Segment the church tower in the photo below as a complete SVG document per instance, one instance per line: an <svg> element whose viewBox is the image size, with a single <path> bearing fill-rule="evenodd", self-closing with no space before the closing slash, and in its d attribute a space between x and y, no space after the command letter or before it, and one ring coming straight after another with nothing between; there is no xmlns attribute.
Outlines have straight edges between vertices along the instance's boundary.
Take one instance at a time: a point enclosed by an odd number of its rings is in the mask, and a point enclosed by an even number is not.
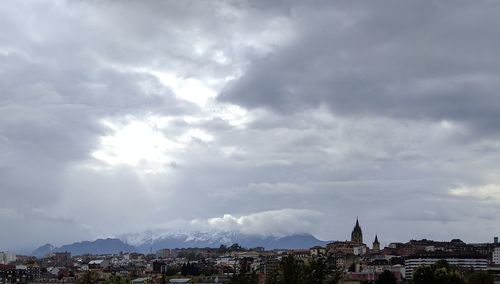
<svg viewBox="0 0 500 284"><path fill-rule="evenodd" d="M380 251L380 243L379 243L377 235L376 234L375 239L373 243L373 251L377 252Z"/></svg>
<svg viewBox="0 0 500 284"><path fill-rule="evenodd" d="M357 244L362 244L363 242L362 232L361 228L359 224L358 218L357 217L355 226L351 234L351 241Z"/></svg>

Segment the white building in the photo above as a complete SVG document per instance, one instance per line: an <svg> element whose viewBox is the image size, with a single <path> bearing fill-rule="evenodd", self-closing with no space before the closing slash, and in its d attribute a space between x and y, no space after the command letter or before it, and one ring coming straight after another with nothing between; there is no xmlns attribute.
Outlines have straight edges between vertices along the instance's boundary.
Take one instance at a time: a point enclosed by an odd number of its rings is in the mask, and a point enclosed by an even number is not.
<svg viewBox="0 0 500 284"><path fill-rule="evenodd" d="M495 264L500 264L500 247L495 247L492 254L492 262Z"/></svg>
<svg viewBox="0 0 500 284"><path fill-rule="evenodd" d="M101 260L92 260L88 263L89 269L105 269L109 267L110 266L110 262L107 260L99 259Z"/></svg>
<svg viewBox="0 0 500 284"><path fill-rule="evenodd" d="M237 261L237 260L232 257L227 256L223 256L216 259L216 263L217 265L230 266L234 267L236 265Z"/></svg>
<svg viewBox="0 0 500 284"><path fill-rule="evenodd" d="M8 252L0 252L0 264L8 264L12 262L16 261L17 257L16 258L16 254Z"/></svg>
<svg viewBox="0 0 500 284"><path fill-rule="evenodd" d="M367 251L367 249L366 245L363 244L363 245L353 247L353 254L358 256L363 255L365 255Z"/></svg>
<svg viewBox="0 0 500 284"><path fill-rule="evenodd" d="M406 279L411 279L415 270L421 266L429 266L435 263L440 260L445 260L451 265L464 268L471 268L475 270L487 270L488 260L483 258L478 258L465 256L459 257L451 257L443 256L445 257L429 256L414 256L406 259L405 264L405 275Z"/></svg>

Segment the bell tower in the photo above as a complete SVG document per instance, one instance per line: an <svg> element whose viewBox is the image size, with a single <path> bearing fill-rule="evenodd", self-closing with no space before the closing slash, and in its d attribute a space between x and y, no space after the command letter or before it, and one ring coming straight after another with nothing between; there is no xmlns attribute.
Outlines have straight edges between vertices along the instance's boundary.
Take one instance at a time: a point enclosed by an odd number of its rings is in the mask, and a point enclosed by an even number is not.
<svg viewBox="0 0 500 284"><path fill-rule="evenodd" d="M359 224L358 218L357 217L355 226L351 234L351 242L358 244L362 244L363 242L362 232L361 228Z"/></svg>
<svg viewBox="0 0 500 284"><path fill-rule="evenodd" d="M380 251L380 243L379 243L377 235L376 234L375 239L373 243L373 248L372 246L373 251L377 252Z"/></svg>

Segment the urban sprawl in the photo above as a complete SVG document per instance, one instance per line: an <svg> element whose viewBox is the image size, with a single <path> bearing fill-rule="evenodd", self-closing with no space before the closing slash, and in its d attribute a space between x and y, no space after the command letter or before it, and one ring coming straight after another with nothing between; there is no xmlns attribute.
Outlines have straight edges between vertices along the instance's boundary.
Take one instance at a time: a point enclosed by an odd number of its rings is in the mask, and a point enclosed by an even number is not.
<svg viewBox="0 0 500 284"><path fill-rule="evenodd" d="M250 248L243 248L236 244L214 248L165 248L149 254L126 252L109 255L83 255L73 256L68 252L54 252L41 257L17 255L9 252L0 252L0 284L9 283L203 283L256 283L263 284L284 283L288 284L301 283L446 283L500 283L500 245L497 237L493 237L491 243L466 243L459 239L454 239L449 241L411 240L405 243L391 243L382 249L376 235L370 249L364 242L361 227L357 219L349 241L337 241L329 243L325 247L317 246L306 249L284 250L266 250L262 247Z"/></svg>

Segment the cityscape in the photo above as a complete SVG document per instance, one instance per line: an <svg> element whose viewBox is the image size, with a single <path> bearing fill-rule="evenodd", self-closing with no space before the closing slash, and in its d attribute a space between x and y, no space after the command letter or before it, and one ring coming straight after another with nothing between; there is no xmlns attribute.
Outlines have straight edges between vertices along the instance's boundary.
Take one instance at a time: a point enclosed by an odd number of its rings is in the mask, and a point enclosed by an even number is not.
<svg viewBox="0 0 500 284"><path fill-rule="evenodd" d="M148 283L299 284L500 284L500 0L0 0L0 284L131 284Z"/></svg>
<svg viewBox="0 0 500 284"><path fill-rule="evenodd" d="M328 242L323 246L317 245L309 248L267 249L263 247L245 248L236 243L229 245L222 244L217 247L197 247L163 248L153 251L151 246L149 253L137 253L131 245L128 251L116 251L112 253L88 253L93 247L82 245L77 255L45 246L37 249L30 255L18 255L7 252L0 252L0 283L200 283L366 283L498 283L500 279L500 243L496 235L491 242L481 243L466 243L459 239L453 239L449 241L437 241L424 239L390 243L386 247L382 247L376 234L370 246L365 243L367 238L364 234L357 218L349 240ZM424 268L442 269L439 279L431 279L429 275L425 275ZM117 240L101 240L103 250ZM115 244L114 250L124 249Z"/></svg>

